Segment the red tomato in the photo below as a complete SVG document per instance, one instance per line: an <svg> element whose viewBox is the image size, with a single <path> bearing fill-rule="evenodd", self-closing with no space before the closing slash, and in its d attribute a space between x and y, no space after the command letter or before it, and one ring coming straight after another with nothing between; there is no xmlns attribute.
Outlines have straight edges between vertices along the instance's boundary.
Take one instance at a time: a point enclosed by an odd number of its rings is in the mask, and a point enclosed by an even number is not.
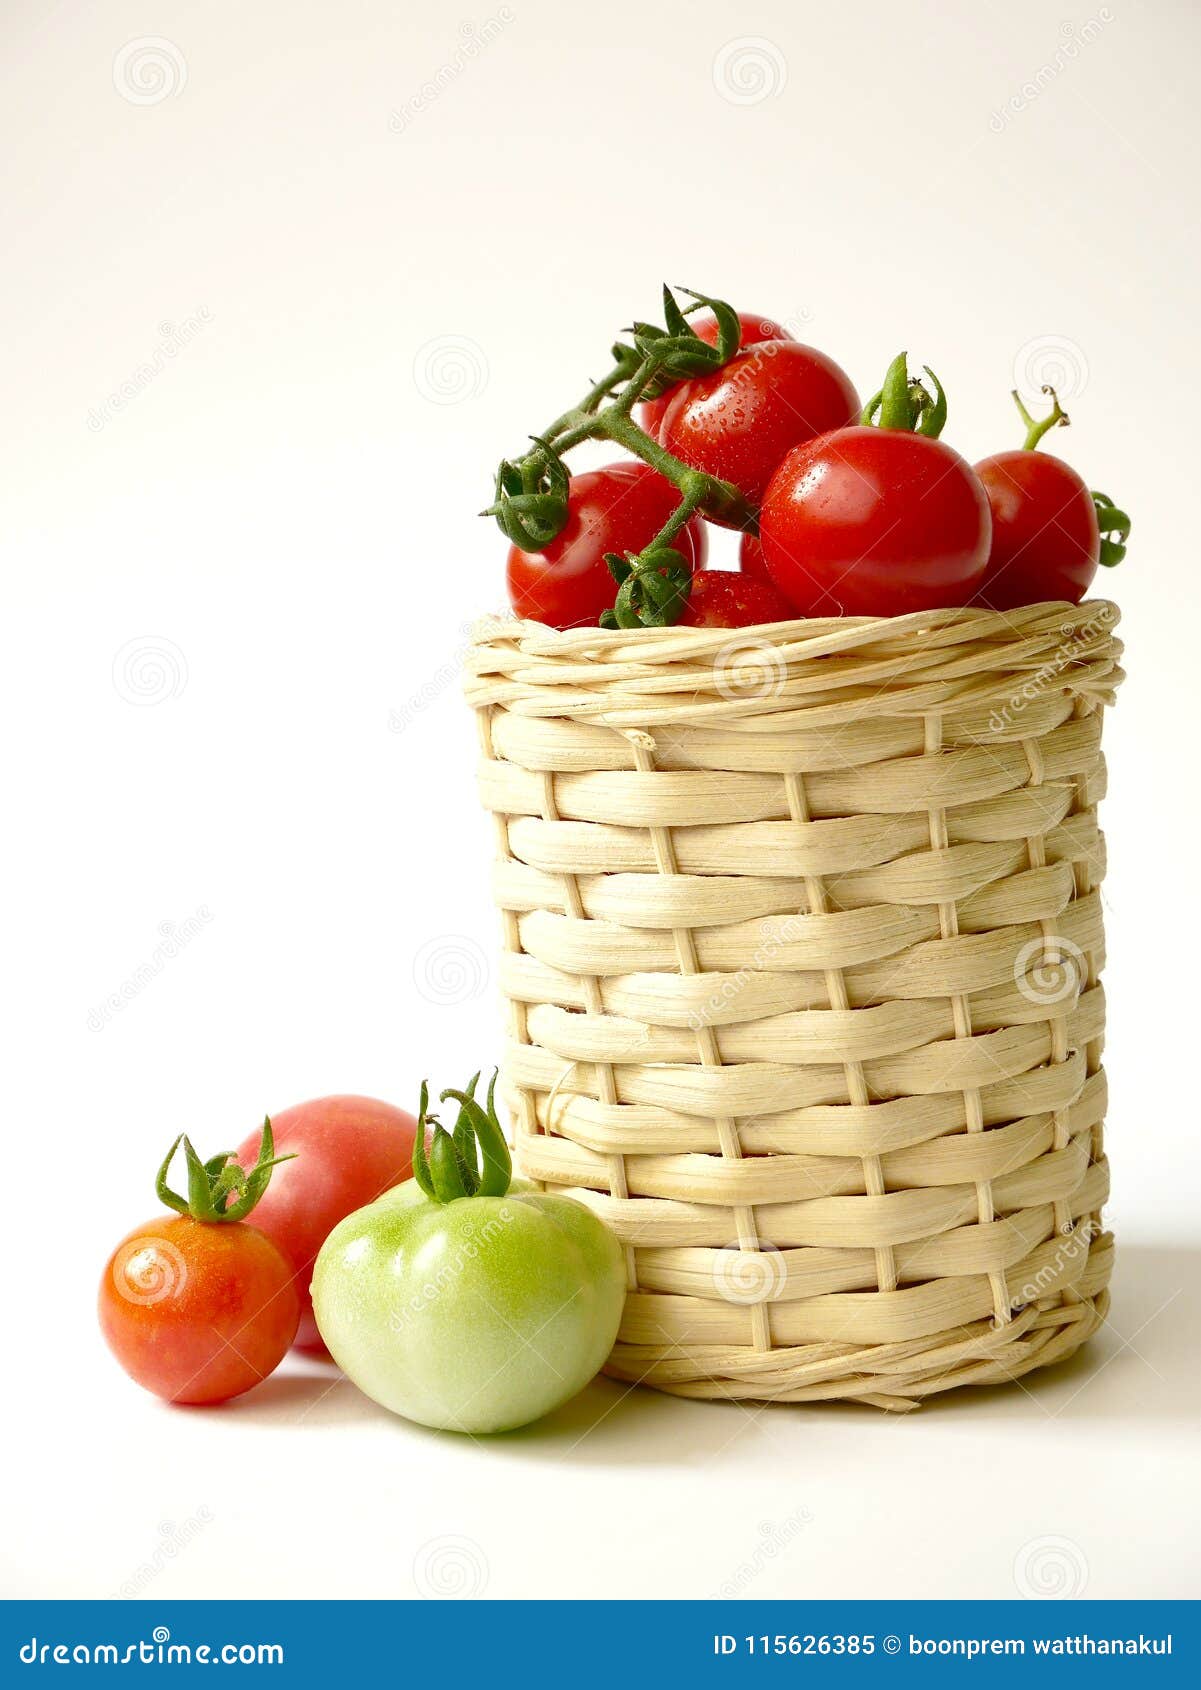
<svg viewBox="0 0 1201 1690"><path fill-rule="evenodd" d="M745 533L740 536L739 555L739 568L742 573L755 579L771 584L771 579L764 559L761 539L754 535Z"/></svg>
<svg viewBox="0 0 1201 1690"><path fill-rule="evenodd" d="M753 345L711 375L686 381L671 394L658 432L661 443L684 463L734 484L755 507L760 506L771 477L787 452L799 443L853 423L861 412L860 400L847 374L825 354L793 340Z"/></svg>
<svg viewBox="0 0 1201 1690"><path fill-rule="evenodd" d="M785 329L773 320L756 313L738 313L741 332L740 350L754 344L776 341L789 341L795 338ZM671 395L669 393L647 401L637 408L637 420L646 432L657 438L658 429ZM718 331L717 319L709 311L690 319L690 324L700 339L711 345L717 345Z"/></svg>
<svg viewBox="0 0 1201 1690"><path fill-rule="evenodd" d="M541 553L527 553L512 545L508 555L507 576L510 601L517 616L563 629L595 624L602 611L613 607L618 588L604 560L605 553L639 552L655 537L681 502L676 488L647 464L634 460L619 462L571 477L568 522L558 537ZM708 549L704 522L697 516L692 518L673 543L693 569L702 566Z"/></svg>
<svg viewBox="0 0 1201 1690"><path fill-rule="evenodd" d="M1080 602L1096 574L1100 555L1100 534L1092 493L1077 472L1062 459L1036 451L1019 448L998 453L975 465L992 511L992 541L987 570L978 598L997 611L1049 600Z"/></svg>
<svg viewBox="0 0 1201 1690"><path fill-rule="evenodd" d="M187 1215L164 1215L131 1232L109 1259L99 1293L99 1321L108 1345L125 1371L144 1388L175 1403L217 1403L245 1392L272 1372L289 1348L297 1330L299 1303L290 1265L276 1245L257 1228L244 1222L206 1223Z"/></svg>
<svg viewBox="0 0 1201 1690"><path fill-rule="evenodd" d="M759 524L764 558L771 578L802 616L885 616L968 603L977 592L984 575L992 532L988 502L976 474L961 456L942 441L894 428L855 426L795 448L779 466L766 495Z"/></svg>
<svg viewBox="0 0 1201 1690"><path fill-rule="evenodd" d="M271 1117L276 1154L294 1156L274 1169L269 1185L253 1211L253 1225L274 1242L293 1266L301 1318L295 1342L301 1348L320 1350L324 1348L313 1317L309 1286L313 1261L330 1231L346 1216L410 1177L417 1122L411 1113L374 1099L350 1095L336 1095L295 1106ZM234 1154L244 1169L254 1166L260 1138L256 1131Z"/></svg>
<svg viewBox="0 0 1201 1690"><path fill-rule="evenodd" d="M764 581L758 581L738 572L709 570L694 574L688 603L678 625L686 627L735 628L796 619L790 605L773 586Z"/></svg>

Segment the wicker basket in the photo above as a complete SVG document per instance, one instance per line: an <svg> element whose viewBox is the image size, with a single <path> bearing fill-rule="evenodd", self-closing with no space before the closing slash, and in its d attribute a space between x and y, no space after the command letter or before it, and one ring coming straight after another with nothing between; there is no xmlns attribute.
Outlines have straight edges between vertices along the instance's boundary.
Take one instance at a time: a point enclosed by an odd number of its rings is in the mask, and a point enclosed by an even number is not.
<svg viewBox="0 0 1201 1690"><path fill-rule="evenodd" d="M790 1401L847 1398L900 1410L949 1387L1004 1381L1069 1356L1104 1319L1113 1247L1098 1218L1105 1198L1101 875L1102 711L1122 677L1112 604L1041 604L1007 614L958 609L883 620L806 621L746 630L552 631L533 623L492 621L475 630L466 689L482 731L482 802L495 815L504 942L501 979L512 1035L501 1073L523 1171L594 1206L626 1244L630 1295L609 1373L689 1396Z"/></svg>

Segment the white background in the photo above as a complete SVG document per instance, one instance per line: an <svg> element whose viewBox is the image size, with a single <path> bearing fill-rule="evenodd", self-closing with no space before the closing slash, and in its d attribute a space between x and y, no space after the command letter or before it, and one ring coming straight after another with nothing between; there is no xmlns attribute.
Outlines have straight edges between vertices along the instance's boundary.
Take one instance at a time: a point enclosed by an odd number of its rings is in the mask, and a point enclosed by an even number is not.
<svg viewBox="0 0 1201 1690"><path fill-rule="evenodd" d="M0 119L4 188L3 616L5 1033L6 1592L39 1595L411 1595L446 1588L506 1595L1013 1595L1040 1583L1095 1596L1184 1594L1197 1588L1196 666L1198 393L1195 74L1200 14L1187 0L1054 9L1031 1L859 0L833 9L781 0L441 8L324 0L5 0ZM754 1409L687 1404L601 1382L548 1424L486 1445L424 1433L378 1411L330 1373L293 1365L223 1411L172 1411L130 1385L102 1350L93 1294L108 1249L153 1207L149 1180L160 1149L184 1128L211 1151L234 1143L269 1109L339 1089L412 1102L421 1075L455 1084L498 1052L488 831L474 801L474 733L455 673L464 624L500 602L500 537L477 518L494 461L573 399L631 315L654 315L661 280L691 283L782 319L843 362L866 393L900 345L938 369L952 398L948 437L972 458L1017 441L1007 389L1058 375L1074 424L1053 445L1136 515L1130 562L1105 584L1122 602L1131 678L1108 725L1111 1145L1119 1252L1112 1325L1085 1357L1026 1387L944 1399L901 1421L850 1408ZM106 1003L191 921L191 940L115 1013Z"/></svg>

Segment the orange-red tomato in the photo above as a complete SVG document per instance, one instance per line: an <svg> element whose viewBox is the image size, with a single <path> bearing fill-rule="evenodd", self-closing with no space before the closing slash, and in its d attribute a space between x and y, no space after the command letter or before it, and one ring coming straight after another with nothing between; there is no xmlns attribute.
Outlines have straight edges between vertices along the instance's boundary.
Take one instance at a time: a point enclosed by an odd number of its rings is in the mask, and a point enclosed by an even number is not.
<svg viewBox="0 0 1201 1690"><path fill-rule="evenodd" d="M271 1240L247 1222L215 1223L198 1221L187 1215L163 1214L132 1231L110 1256L99 1290L99 1316L102 1333L119 1364L140 1386L172 1402L192 1404L218 1403L245 1392L274 1371L296 1335L300 1308L291 1265Z"/></svg>
<svg viewBox="0 0 1201 1690"><path fill-rule="evenodd" d="M795 619L797 614L779 592L766 581L759 581L738 571L699 571L693 576L688 603L678 625L686 627L735 628Z"/></svg>
<svg viewBox="0 0 1201 1690"><path fill-rule="evenodd" d="M793 336L777 322L760 314L739 312L740 333L740 349L763 342L793 340ZM657 438L658 430L671 396L670 392L655 399L644 401L637 411L637 420L646 432ZM712 346L717 345L718 333L717 319L711 312L704 312L690 319L690 325L701 340Z"/></svg>
<svg viewBox="0 0 1201 1690"><path fill-rule="evenodd" d="M345 1217L410 1177L417 1122L411 1113L371 1097L337 1094L297 1105L271 1117L276 1155L293 1157L274 1168L269 1185L253 1211L253 1225L274 1242L292 1264L300 1306L300 1323L295 1342L300 1348L324 1350L313 1316L309 1289L313 1263L329 1232ZM260 1140L258 1133L251 1134L234 1155L247 1171L254 1165Z"/></svg>

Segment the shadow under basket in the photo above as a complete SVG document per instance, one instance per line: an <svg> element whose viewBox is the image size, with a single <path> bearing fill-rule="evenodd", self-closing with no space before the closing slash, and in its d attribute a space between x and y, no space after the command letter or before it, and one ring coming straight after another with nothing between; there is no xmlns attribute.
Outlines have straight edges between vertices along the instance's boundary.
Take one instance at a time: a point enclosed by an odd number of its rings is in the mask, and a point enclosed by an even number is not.
<svg viewBox="0 0 1201 1690"><path fill-rule="evenodd" d="M898 1410L958 1385L999 1383L1066 1358L1105 1317L1113 1244L1099 1217L1109 1187L1104 1148L1102 841L1095 810L1104 788L1101 719L1122 677L1115 606L1096 600L998 613L961 608L888 619L811 620L739 630L554 631L533 623L492 620L475 629L466 667L482 741L481 793L497 831L496 899L504 917L501 980L511 1034L501 1072L522 1173L593 1207L625 1245L630 1293L608 1373L686 1396L767 1401L850 1399Z"/></svg>

